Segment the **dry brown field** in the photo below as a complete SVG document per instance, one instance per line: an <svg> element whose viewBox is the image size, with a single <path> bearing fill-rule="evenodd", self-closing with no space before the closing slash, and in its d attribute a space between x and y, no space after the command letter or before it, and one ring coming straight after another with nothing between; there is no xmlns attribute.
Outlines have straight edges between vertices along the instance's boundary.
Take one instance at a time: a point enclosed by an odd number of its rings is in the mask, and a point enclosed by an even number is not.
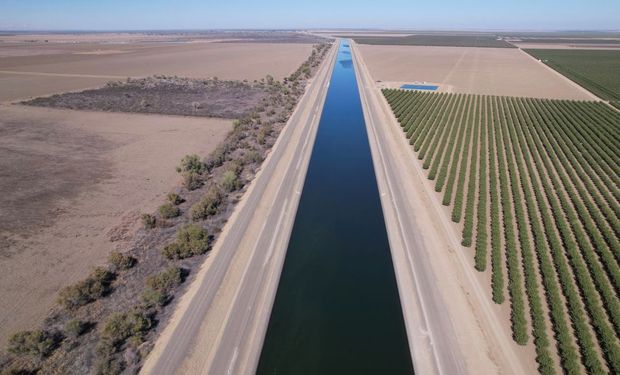
<svg viewBox="0 0 620 375"><path fill-rule="evenodd" d="M53 304L59 289L84 278L94 266L102 264L112 249L121 249L140 225L140 213L153 211L166 200L164 196L180 183L175 167L185 154L208 155L233 127L230 120L50 109L8 104L29 98L99 87L108 81L157 75L165 75L195 78L260 79L269 74L280 80L293 72L310 56L313 44L237 42L221 43L213 37L193 40L185 35L97 34L63 35L0 35L0 207L0 300L12 302L0 304L0 344L14 331L37 327Z"/></svg>
<svg viewBox="0 0 620 375"><path fill-rule="evenodd" d="M37 34L36 33L0 35L0 42L11 43L31 43L35 42L64 43L78 43L93 42L97 43L104 42L120 42L125 43L143 41L167 41L172 40L171 34L158 34L136 33L111 32L109 33L59 33L47 34L43 33Z"/></svg>
<svg viewBox="0 0 620 375"><path fill-rule="evenodd" d="M181 158L188 153L207 154L221 141L231 128L231 120L61 110L2 104L0 112L0 239L0 300L8 303L0 303L0 342L4 342L9 334L17 330L36 327L52 305L60 288L84 278L93 267L104 262L111 250L121 247L140 224L140 212L151 212L164 201L164 197L180 180L175 168Z"/></svg>
<svg viewBox="0 0 620 375"><path fill-rule="evenodd" d="M593 100L593 96L572 82L551 70L522 51L514 48L481 48L459 47L405 46L358 45L373 78L378 81L382 81L381 87L398 87L401 83L426 82L441 85L438 91L448 92L527 97Z"/></svg>
<svg viewBox="0 0 620 375"><path fill-rule="evenodd" d="M278 43L222 43L202 41L194 43L148 43L144 42L128 43L48 43L0 42L0 102L23 99L66 91L89 88L99 86L107 81L155 75L175 75L183 77L198 78L218 77L224 79L244 79L253 80L263 78L269 74L280 80L294 71L310 55L312 44Z"/></svg>

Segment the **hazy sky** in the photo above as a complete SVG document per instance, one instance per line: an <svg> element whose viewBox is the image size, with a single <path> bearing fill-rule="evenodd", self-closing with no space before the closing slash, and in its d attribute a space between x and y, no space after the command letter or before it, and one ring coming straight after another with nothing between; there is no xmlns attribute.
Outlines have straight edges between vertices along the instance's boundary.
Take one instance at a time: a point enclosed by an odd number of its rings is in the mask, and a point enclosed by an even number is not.
<svg viewBox="0 0 620 375"><path fill-rule="evenodd" d="M91 30L253 28L313 28L344 27L442 29L524 29L547 30L620 29L620 0L496 0L492 1L468 0L345 0L217 0L0 0L0 30Z"/></svg>

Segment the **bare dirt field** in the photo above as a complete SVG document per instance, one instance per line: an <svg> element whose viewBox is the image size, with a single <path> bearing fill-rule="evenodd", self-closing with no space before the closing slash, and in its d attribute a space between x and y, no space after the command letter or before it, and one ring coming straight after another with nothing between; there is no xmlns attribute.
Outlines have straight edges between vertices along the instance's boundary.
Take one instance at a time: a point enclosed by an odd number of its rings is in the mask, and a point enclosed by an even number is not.
<svg viewBox="0 0 620 375"><path fill-rule="evenodd" d="M253 80L263 78L268 74L280 79L294 72L309 55L312 49L312 44L293 43L260 43L246 42L224 43L113 43L109 44L81 43L58 43L54 44L42 43L17 44L4 42L0 44L0 101L12 101L65 91L96 87L107 81L156 75L163 75L199 78L217 77L223 79L244 79Z"/></svg>
<svg viewBox="0 0 620 375"><path fill-rule="evenodd" d="M519 49L513 48L430 47L426 46L397 46L359 45L358 47L362 54L374 79L383 81L383 86L392 87L408 82L426 82L440 85L439 91L482 94L587 100L593 100L592 95L572 82L557 74Z"/></svg>
<svg viewBox="0 0 620 375"><path fill-rule="evenodd" d="M101 33L55 33L51 34L41 33L11 33L0 36L0 42L9 43L65 43L120 42L126 43L144 41L157 41L170 40L170 36L150 34L141 32L130 33L118 32L103 32Z"/></svg>
<svg viewBox="0 0 620 375"><path fill-rule="evenodd" d="M121 32L86 32L44 33L18 32L12 33L0 33L0 42L11 43L104 43L167 42L208 42L231 41L294 43L317 43L323 39L311 33L298 31L274 30L212 30L192 31L180 30L178 31Z"/></svg>
<svg viewBox="0 0 620 375"><path fill-rule="evenodd" d="M89 88L100 87L114 78L94 77L83 77L68 75L45 75L23 74L4 74L0 72L0 103L32 98L43 95L47 95L59 92L74 91Z"/></svg>
<svg viewBox="0 0 620 375"><path fill-rule="evenodd" d="M122 245L138 227L140 213L153 211L164 200L163 196L180 180L175 168L181 158L188 153L207 154L224 138L232 126L229 120L164 116L74 111L9 105L0 106L0 195L0 300L8 302L0 304L0 342L4 342L11 332L21 329L34 328L46 315L59 289L85 277L94 266L103 262L110 251Z"/></svg>

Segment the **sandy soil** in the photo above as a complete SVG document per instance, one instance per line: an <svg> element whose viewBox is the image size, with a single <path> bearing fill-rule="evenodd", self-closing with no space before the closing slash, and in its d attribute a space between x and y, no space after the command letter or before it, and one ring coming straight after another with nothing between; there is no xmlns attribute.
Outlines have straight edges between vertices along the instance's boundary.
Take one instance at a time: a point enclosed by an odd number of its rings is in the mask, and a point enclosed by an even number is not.
<svg viewBox="0 0 620 375"><path fill-rule="evenodd" d="M417 46L384 46L358 45L374 79L382 81L384 85L393 87L403 82L424 82L440 84L439 91L482 94L587 100L593 99L589 93L556 74L519 49L500 48L437 47Z"/></svg>
<svg viewBox="0 0 620 375"><path fill-rule="evenodd" d="M291 73L310 55L312 44L264 43L239 43L190 43L176 44L172 43L86 44L57 44L33 43L17 47L9 43L0 43L0 101L8 101L52 94L57 92L95 87L107 81L129 77L141 77L153 75L174 75L196 78L204 78L216 76L223 79L245 79L252 80L262 78L269 74L280 80Z"/></svg>
<svg viewBox="0 0 620 375"><path fill-rule="evenodd" d="M164 201L163 196L180 180L174 167L186 153L206 154L220 142L231 128L231 122L226 120L147 115L82 112L11 105L0 107L0 189L3 193L0 198L0 300L12 302L0 304L0 342L4 342L8 334L16 330L30 328L32 323L41 321L54 301L58 289L85 277L92 267L102 262L111 250L120 246L139 225L139 213L152 211Z"/></svg>

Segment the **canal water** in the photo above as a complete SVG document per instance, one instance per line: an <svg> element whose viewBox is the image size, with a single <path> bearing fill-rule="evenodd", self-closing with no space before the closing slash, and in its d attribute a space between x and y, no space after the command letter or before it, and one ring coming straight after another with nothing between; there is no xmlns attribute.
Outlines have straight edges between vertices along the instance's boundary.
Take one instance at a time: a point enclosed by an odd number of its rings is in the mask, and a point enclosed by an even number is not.
<svg viewBox="0 0 620 375"><path fill-rule="evenodd" d="M412 374L413 369L388 241L350 49L348 42L341 42L321 118L275 301L256 374L357 374Z"/></svg>

